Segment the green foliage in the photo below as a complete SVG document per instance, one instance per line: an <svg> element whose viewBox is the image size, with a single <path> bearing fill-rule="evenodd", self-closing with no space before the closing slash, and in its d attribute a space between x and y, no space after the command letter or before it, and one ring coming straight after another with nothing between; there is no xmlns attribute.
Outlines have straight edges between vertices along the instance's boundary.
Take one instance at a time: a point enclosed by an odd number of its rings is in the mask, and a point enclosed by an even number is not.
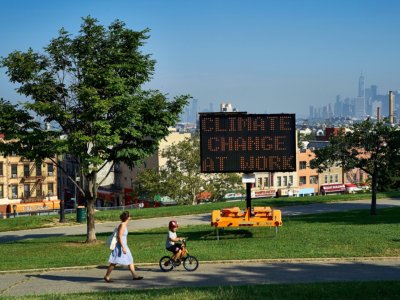
<svg viewBox="0 0 400 300"><path fill-rule="evenodd" d="M311 141L315 141L316 139L316 133L314 132L309 133L311 134L301 134L299 130L297 135L298 143L298 147L302 148L302 142Z"/></svg>
<svg viewBox="0 0 400 300"><path fill-rule="evenodd" d="M320 170L324 170L335 164L342 166L344 170L350 170L354 168L358 168L364 171L371 176L372 197L371 208L371 213L376 215L376 197L377 185L383 190L384 186L382 183L387 182L399 175L400 153L400 131L396 128L384 122L373 122L368 119L359 123L353 125L346 134L343 128L337 136L331 136L329 145L324 148L315 150L316 158L311 161L311 167Z"/></svg>
<svg viewBox="0 0 400 300"><path fill-rule="evenodd" d="M122 162L130 166L154 153L158 147L159 141L167 135L169 127L175 125L190 96L178 96L171 101L161 92L154 90L144 91L140 87L150 80L154 72L155 62L149 54L142 53L140 49L148 38L148 30L134 31L127 28L123 22L116 20L107 28L99 24L95 18L85 17L78 36L74 37L62 28L57 38L52 39L44 49L44 54L36 53L30 48L27 52L15 51L1 60L1 66L6 68L11 82L19 84L17 91L30 99L21 105L13 105L5 101L0 101L0 132L5 134L6 143L0 144L0 150L7 154L13 152L31 159L40 159L66 153L71 154L79 159L88 186L81 186L81 192L92 205L97 191L96 173L109 162L117 163ZM39 118L52 125L52 129L46 129L34 118Z"/></svg>
<svg viewBox="0 0 400 300"><path fill-rule="evenodd" d="M223 201L226 194L230 192L235 192L245 194L246 190L243 186L241 176L235 173L220 173L218 174L208 175L210 179L209 180L207 186L207 190L211 192L213 201Z"/></svg>
<svg viewBox="0 0 400 300"><path fill-rule="evenodd" d="M200 173L200 142L198 136L193 136L168 147L162 153L162 157L167 159L166 165L159 170L147 170L138 175L139 189L143 192L147 192L153 195L159 194L163 196L168 196L182 204L196 204L196 196L203 191L211 192L213 200L220 200L229 191L239 186L241 182L241 178L235 174L226 174L206 175Z"/></svg>
<svg viewBox="0 0 400 300"><path fill-rule="evenodd" d="M383 122L373 122L369 120L364 121L356 124L345 134L344 129L340 131L338 135L331 136L330 141L330 145L324 148L315 150L316 158L311 161L311 167L321 170L325 170L336 163L341 166L346 170L350 170L354 168L359 168L372 176L378 172L387 172L392 163L397 163L400 159L400 146L398 142L400 138L400 131L389 125Z"/></svg>

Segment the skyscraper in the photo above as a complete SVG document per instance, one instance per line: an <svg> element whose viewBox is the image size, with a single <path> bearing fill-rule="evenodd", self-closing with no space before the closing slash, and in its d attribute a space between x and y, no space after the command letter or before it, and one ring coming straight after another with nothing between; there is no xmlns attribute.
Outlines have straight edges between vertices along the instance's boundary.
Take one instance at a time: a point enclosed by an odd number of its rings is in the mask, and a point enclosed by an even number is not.
<svg viewBox="0 0 400 300"><path fill-rule="evenodd" d="M354 99L354 110L355 108L354 116L358 118L364 118L366 114L365 111L365 104L364 97L358 97Z"/></svg>
<svg viewBox="0 0 400 300"><path fill-rule="evenodd" d="M198 99L192 99L192 107L190 113L190 121L188 122L195 123L196 123L198 115Z"/></svg>
<svg viewBox="0 0 400 300"><path fill-rule="evenodd" d="M311 106L309 106L309 117L310 119L314 119L315 118L314 113L314 108L311 104Z"/></svg>
<svg viewBox="0 0 400 300"><path fill-rule="evenodd" d="M336 101L334 105L334 115L337 117L342 117L343 111L343 105L341 100L341 96L339 95L336 96Z"/></svg>
<svg viewBox="0 0 400 300"><path fill-rule="evenodd" d="M371 85L371 96L372 100L376 100L376 97L378 93L378 89L377 85Z"/></svg>
<svg viewBox="0 0 400 300"><path fill-rule="evenodd" d="M358 87L358 97L360 98L364 98L365 96L365 79L363 75L361 74L359 78Z"/></svg>

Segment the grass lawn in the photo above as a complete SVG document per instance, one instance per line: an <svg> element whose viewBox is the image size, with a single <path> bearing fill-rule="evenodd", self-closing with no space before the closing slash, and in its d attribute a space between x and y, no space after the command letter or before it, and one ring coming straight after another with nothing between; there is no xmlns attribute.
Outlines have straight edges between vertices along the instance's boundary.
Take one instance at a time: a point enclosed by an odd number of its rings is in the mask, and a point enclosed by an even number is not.
<svg viewBox="0 0 400 300"><path fill-rule="evenodd" d="M217 241L213 228L207 225L180 227L179 235L188 237L188 243L189 251L201 261L216 260L293 258L355 257L400 256L400 207L380 209L378 216L371 216L367 210L309 215L299 216L284 220L284 225L280 229L277 237L273 228L229 228L220 233L220 240ZM40 238L3 243L0 247L0 257L8 257L0 265L0 270L6 270L93 265L106 265L109 253L105 245L105 240L109 234L97 234L98 243L92 244L84 244L85 236L71 236ZM130 232L128 242L132 251L135 255L135 263L157 263L160 257L166 254L164 247L166 231L162 228L138 232Z"/></svg>
<svg viewBox="0 0 400 300"><path fill-rule="evenodd" d="M59 295L26 296L22 299L61 299L65 300L86 299L117 299L122 300L126 299L139 300L151 299L172 300L178 299L187 300L198 300L202 299L213 300L227 299L231 300L240 299L252 299L256 300L261 299L278 300L276 299L295 300L345 300L383 300L400 299L400 282L395 282L391 281L383 282L375 281L377 282L354 282L348 283L342 282L303 284L256 285L248 286L200 287L202 288L181 288L138 290L126 290L114 292L102 292ZM1 299L18 299L13 297L4 297Z"/></svg>
<svg viewBox="0 0 400 300"><path fill-rule="evenodd" d="M138 219L169 216L174 215L182 215L206 213L211 213L212 210L227 207L239 206L242 210L246 208L246 200L234 202L218 202L192 206L193 205L139 209L131 210L133 219ZM363 194L351 194L341 195L319 196L275 198L257 199L252 199L252 206L270 206L274 208L297 205L303 205L315 203L322 203L340 201L364 199L371 199L371 193L365 193ZM29 229L49 227L63 225L63 226L76 225L76 214L66 214L66 223L60 224L58 215L50 215L32 216L4 219L0 220L0 232L8 231ZM108 211L98 211L95 216L96 222L115 221L119 221L119 214L113 209ZM378 199L400 197L400 192L390 192L386 193L378 193Z"/></svg>

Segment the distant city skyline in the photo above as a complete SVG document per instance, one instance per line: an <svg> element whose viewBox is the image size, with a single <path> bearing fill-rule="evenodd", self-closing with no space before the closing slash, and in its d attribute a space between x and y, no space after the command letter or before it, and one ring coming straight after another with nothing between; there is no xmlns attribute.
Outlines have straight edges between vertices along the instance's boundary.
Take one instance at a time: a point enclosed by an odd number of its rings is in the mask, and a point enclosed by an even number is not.
<svg viewBox="0 0 400 300"><path fill-rule="evenodd" d="M335 101L317 106L309 105L309 116L298 118L315 119L323 119L346 118L364 119L370 117L374 119L377 118L378 108L379 106L379 117L389 117L389 91L380 94L378 86L373 84L367 88L365 85L365 77L362 73L358 79L358 92L357 97L353 97L337 95ZM213 104L203 109L199 109L198 104L198 100L194 99L191 105L187 106L181 117L181 122L195 123L198 118L198 112L229 112L238 111L235 103L225 102L221 102L216 108ZM393 91L394 109L394 116L397 121L400 119L400 90Z"/></svg>
<svg viewBox="0 0 400 300"><path fill-rule="evenodd" d="M299 117L309 117L309 106L322 107L336 101L336 95L352 99L359 97L358 82L361 73L364 77L364 87L378 86L381 94L400 89L400 62L399 58L400 41L397 37L400 26L400 1L390 0L352 0L284 0L280 1L264 0L244 1L240 0L196 1L172 0L123 0L109 1L103 0L67 1L51 0L35 1L22 0L13 2L3 1L0 13L0 35L1 39L0 56L4 57L15 50L26 51L30 46L35 51L41 51L58 32L63 27L73 35L77 34L83 17L90 15L106 26L116 19L124 21L132 30L150 29L150 36L142 50L151 55L157 62L154 77L144 88L158 89L172 97L182 94L190 94L197 103L189 105L189 110L196 106L198 111L218 110L220 103L232 103L238 110L253 113L295 113ZM16 102L25 100L13 91L17 86L10 83L4 69L0 69L0 97Z"/></svg>
<svg viewBox="0 0 400 300"><path fill-rule="evenodd" d="M366 117L370 117L374 119L380 117L389 117L389 91L385 91L381 94L378 90L378 85L373 84L368 87L365 86L365 78L363 74L360 74L358 82L358 97L353 97L338 95L337 94L335 103L327 103L318 107L310 105L308 118L313 119L326 119L333 118L350 117L358 119L365 119ZM400 111L400 90L391 90L394 102L393 111L395 118L399 119Z"/></svg>

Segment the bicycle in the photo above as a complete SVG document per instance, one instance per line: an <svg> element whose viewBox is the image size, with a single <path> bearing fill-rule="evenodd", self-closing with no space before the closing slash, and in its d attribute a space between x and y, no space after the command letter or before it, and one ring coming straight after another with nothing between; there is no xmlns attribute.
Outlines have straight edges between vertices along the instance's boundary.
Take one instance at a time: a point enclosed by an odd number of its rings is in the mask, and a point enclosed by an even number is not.
<svg viewBox="0 0 400 300"><path fill-rule="evenodd" d="M160 259L159 264L161 270L165 272L168 272L177 267L182 263L185 270L190 271L190 272L194 271L198 268L199 264L199 262L197 258L191 255L190 256L186 246L186 241L184 238L182 241L182 253L181 257L178 261L174 261L173 256L174 258L174 255L168 256L164 256Z"/></svg>

